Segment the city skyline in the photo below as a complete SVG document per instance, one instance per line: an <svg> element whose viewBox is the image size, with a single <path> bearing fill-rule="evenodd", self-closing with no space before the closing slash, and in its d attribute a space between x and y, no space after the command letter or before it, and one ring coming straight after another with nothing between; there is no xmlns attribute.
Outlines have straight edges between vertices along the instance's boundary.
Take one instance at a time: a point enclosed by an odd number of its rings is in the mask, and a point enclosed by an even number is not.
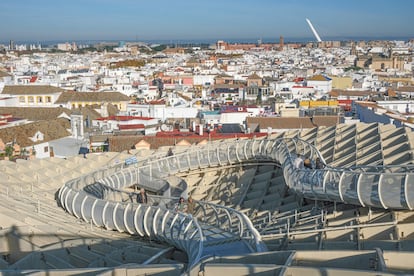
<svg viewBox="0 0 414 276"><path fill-rule="evenodd" d="M49 0L31 1L15 0L0 2L0 17L7 23L0 34L0 41L18 41L83 40L179 40L251 39L270 38L277 39L282 36L293 39L297 38L315 40L304 18L309 18L323 40L331 38L355 38L414 37L414 32L408 19L414 3L409 1L396 0L391 3L385 0L347 1L306 0L282 1L261 0L257 1L240 0L236 1L191 1L183 0L174 2L163 0L155 2L141 2L130 0L77 0L61 2Z"/></svg>

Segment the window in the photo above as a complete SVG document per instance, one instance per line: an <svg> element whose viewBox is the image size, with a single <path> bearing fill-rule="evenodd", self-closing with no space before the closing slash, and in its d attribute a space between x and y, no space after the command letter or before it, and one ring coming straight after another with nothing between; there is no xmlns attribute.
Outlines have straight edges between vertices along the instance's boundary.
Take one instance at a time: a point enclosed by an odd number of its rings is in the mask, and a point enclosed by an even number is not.
<svg viewBox="0 0 414 276"><path fill-rule="evenodd" d="M34 103L34 97L33 96L29 96L28 99L29 104L30 103Z"/></svg>
<svg viewBox="0 0 414 276"><path fill-rule="evenodd" d="M47 153L49 149L48 146L45 146L44 148L44 152Z"/></svg>
<svg viewBox="0 0 414 276"><path fill-rule="evenodd" d="M257 95L259 90L258 87L248 87L247 90L247 95Z"/></svg>
<svg viewBox="0 0 414 276"><path fill-rule="evenodd" d="M52 101L50 96L46 96L46 103L51 103L51 101Z"/></svg>
<svg viewBox="0 0 414 276"><path fill-rule="evenodd" d="M38 103L42 103L43 101L42 97L40 96L39 96L36 98L37 102Z"/></svg>
<svg viewBox="0 0 414 276"><path fill-rule="evenodd" d="M24 96L20 96L19 99L20 104L21 103L25 103L25 101L26 101Z"/></svg>

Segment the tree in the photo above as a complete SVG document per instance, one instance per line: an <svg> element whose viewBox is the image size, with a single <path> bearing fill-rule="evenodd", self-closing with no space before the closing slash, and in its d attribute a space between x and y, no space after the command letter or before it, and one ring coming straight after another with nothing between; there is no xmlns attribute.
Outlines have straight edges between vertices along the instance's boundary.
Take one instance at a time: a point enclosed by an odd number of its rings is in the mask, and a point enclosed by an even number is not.
<svg viewBox="0 0 414 276"><path fill-rule="evenodd" d="M5 153L7 157L10 157L8 158L12 157L14 150L12 146L11 145L7 145L5 149Z"/></svg>

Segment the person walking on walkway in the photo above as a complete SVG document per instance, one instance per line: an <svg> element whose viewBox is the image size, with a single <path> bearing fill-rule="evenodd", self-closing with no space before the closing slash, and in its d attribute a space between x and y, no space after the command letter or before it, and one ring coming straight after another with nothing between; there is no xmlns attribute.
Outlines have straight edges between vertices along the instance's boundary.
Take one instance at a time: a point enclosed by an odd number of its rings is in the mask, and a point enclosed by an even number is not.
<svg viewBox="0 0 414 276"><path fill-rule="evenodd" d="M148 199L147 194L144 188L142 188L141 187L140 192L137 196L137 202L142 204L146 204L148 203Z"/></svg>
<svg viewBox="0 0 414 276"><path fill-rule="evenodd" d="M185 201L183 197L180 197L178 203L177 203L175 208L177 212L185 212L186 210L186 206Z"/></svg>
<svg viewBox="0 0 414 276"><path fill-rule="evenodd" d="M187 201L187 213L191 215L195 214L194 213L195 203L193 200L192 196L189 196L188 200Z"/></svg>

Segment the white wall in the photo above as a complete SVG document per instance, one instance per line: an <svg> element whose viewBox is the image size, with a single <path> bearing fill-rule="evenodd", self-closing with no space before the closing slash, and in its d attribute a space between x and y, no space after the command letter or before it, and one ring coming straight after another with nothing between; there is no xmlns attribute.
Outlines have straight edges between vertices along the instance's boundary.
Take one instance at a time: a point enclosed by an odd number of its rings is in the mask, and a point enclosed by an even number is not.
<svg viewBox="0 0 414 276"><path fill-rule="evenodd" d="M401 113L406 113L407 105L408 105L409 112L412 113L414 112L414 101L377 101L377 104L382 107L392 110L397 111Z"/></svg>
<svg viewBox="0 0 414 276"><path fill-rule="evenodd" d="M303 97L307 97L314 94L315 90L313 87L303 87L295 86L291 88L292 90L292 94L294 98L299 99Z"/></svg>
<svg viewBox="0 0 414 276"><path fill-rule="evenodd" d="M188 107L167 107L163 105L145 105L129 104L127 108L127 114L135 116L151 117L159 119L163 121L169 118L196 118L198 112L198 108Z"/></svg>
<svg viewBox="0 0 414 276"><path fill-rule="evenodd" d="M205 85L207 83L214 84L214 79L215 75L194 75L193 78L193 84L196 85Z"/></svg>
<svg viewBox="0 0 414 276"><path fill-rule="evenodd" d="M311 86L315 88L316 91L321 91L319 92L327 93L331 91L332 89L332 81L316 81L308 80L307 82L307 86Z"/></svg>
<svg viewBox="0 0 414 276"><path fill-rule="evenodd" d="M221 113L220 122L221 123L234 123L243 124L246 119L247 116L251 116L251 113L247 112L229 112L227 113Z"/></svg>
<svg viewBox="0 0 414 276"><path fill-rule="evenodd" d="M12 97L8 98L4 98L0 99L0 107L17 107L18 105L18 99L15 97Z"/></svg>
<svg viewBox="0 0 414 276"><path fill-rule="evenodd" d="M36 152L36 153L35 157L41 159L41 158L45 158L50 157L50 153L49 142L44 142L46 143L42 143L35 145L34 144L34 148ZM47 147L48 151L46 152L44 151L45 147Z"/></svg>

